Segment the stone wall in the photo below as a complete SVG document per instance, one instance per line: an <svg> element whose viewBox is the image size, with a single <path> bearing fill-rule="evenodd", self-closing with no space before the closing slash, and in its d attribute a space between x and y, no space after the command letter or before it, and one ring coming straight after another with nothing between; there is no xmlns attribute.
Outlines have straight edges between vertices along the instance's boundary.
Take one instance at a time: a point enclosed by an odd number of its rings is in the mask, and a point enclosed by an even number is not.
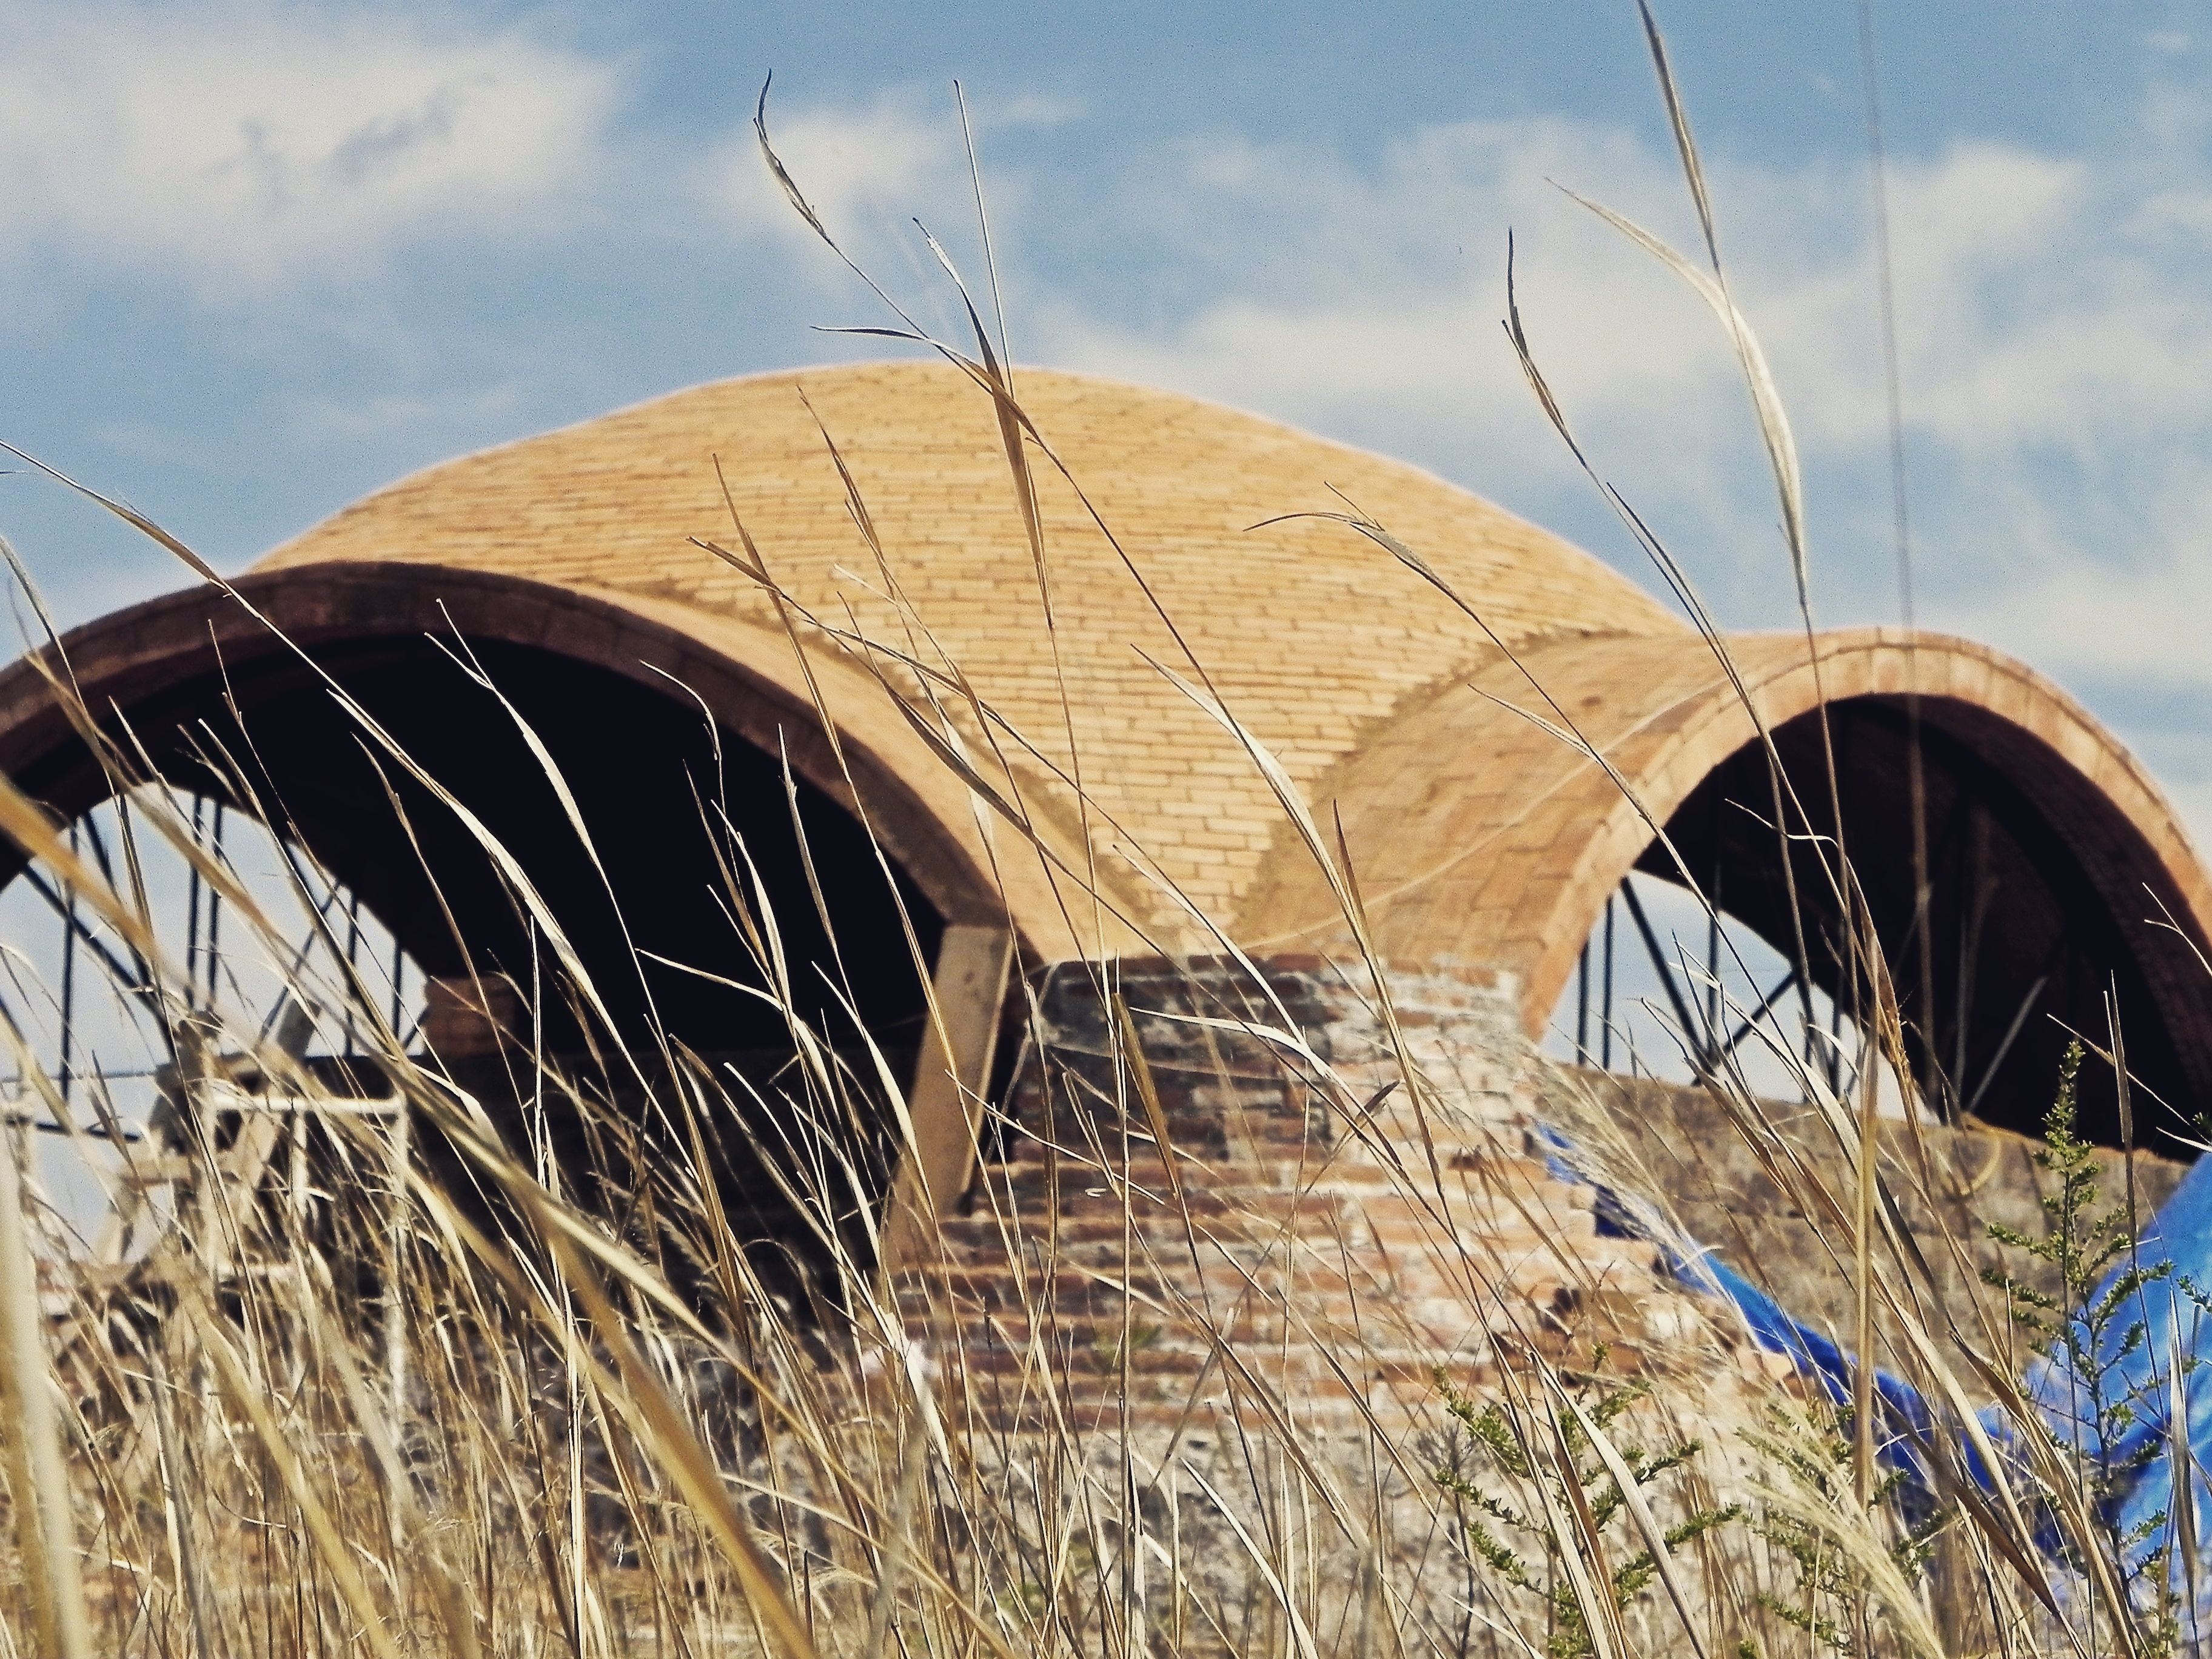
<svg viewBox="0 0 2212 1659"><path fill-rule="evenodd" d="M1275 957L1251 969L1229 960L1060 964L1032 985L1032 1018L994 1147L963 1214L946 1220L942 1253L905 1287L909 1326L1003 1426L1070 1410L1188 1426L1242 1393L1275 1409L1353 1425L1417 1409L1439 1364L1484 1372L1504 1340L1567 1354L1607 1342L1620 1366L1650 1363L1656 1348L1731 1346L1728 1317L1656 1271L1653 1246L1600 1230L1586 1188L1553 1178L1533 1136L1540 1121L1565 1128L1622 1190L1658 1200L1689 1234L1847 1346L1854 1313L1847 1229L1821 1218L1822 1190L1849 1213L1850 1169L1832 1133L1807 1107L1766 1103L1746 1126L1705 1091L1551 1066L1533 1056L1519 1027L1517 987L1486 974L1392 974L1390 1005L1424 1086L1407 1087L1364 973L1347 976L1317 958ZM1978 1127L1923 1129L1917 1146L1898 1122L1883 1138L1884 1176L1938 1298L1925 1316L1990 1355L2015 1340L1984 1267L2036 1274L1987 1237L1990 1220L2040 1236L2045 1176L2023 1137ZM1127 1005L1173 1156L1164 1161L1135 1073L1117 1062L1110 995ZM2141 1155L2133 1161L2136 1206L2147 1221L2185 1166ZM2124 1161L2100 1153L2106 1203L2125 1201Z"/></svg>
<svg viewBox="0 0 2212 1659"><path fill-rule="evenodd" d="M1540 1101L1519 1028L1516 987L1487 975L1394 975L1389 987L1402 1039L1426 1081L1410 1090L1370 1006L1372 987L1339 979L1319 961L1274 958L1255 977L1233 963L1064 964L1034 984L1030 1036L1016 1066L1004 1139L980 1175L968 1212L945 1223L941 1255L901 1282L907 1338L940 1381L937 1396L979 1497L963 1549L1017 1562L1048 1559L1053 1539L1078 1538L1102 1589L1085 1619L1178 1632L1169 1646L1184 1653L1492 1651L1498 1628L1543 1629L1545 1610L1469 1557L1462 1528L1472 1511L1434 1479L1442 1466L1494 1487L1499 1469L1449 1409L1439 1376L1475 1401L1540 1394L1539 1356L1559 1386L1590 1405L1662 1368L1673 1385L1632 1407L1614 1429L1626 1447L1672 1446L1741 1415L1744 1377L1728 1360L1725 1330L1654 1272L1653 1246L1600 1231L1588 1187L1556 1180L1530 1145ZM1629 1613L1638 1652L1668 1654L1683 1646L1674 1618L1649 1597ZM1143 1073L1116 1055L1115 992L1129 1009ZM1688 1484L1650 1492L1662 1518L1679 1521ZM1285 1584L1309 1626L1297 1644L1282 1624ZM1717 1452L1697 1481L1728 1479ZM1768 1570L1752 1564L1741 1582L1764 1587Z"/></svg>
<svg viewBox="0 0 2212 1659"><path fill-rule="evenodd" d="M1179 1652L1287 1651L1283 1607L1303 1607L1315 1653L1372 1652L1386 1626L1400 1645L1473 1653L1504 1626L1541 1639L1546 1612L1472 1556L1463 1530L1474 1511L1435 1478L1445 1466L1512 1504L1495 1449L1453 1417L1444 1389L1521 1414L1522 1444L1540 1444L1560 1399L1620 1405L1611 1433L1638 1455L1695 1442L1703 1449L1648 1492L1662 1526L1738 1499L1756 1504L1778 1433L1814 1462L1834 1450L1786 1361L1749 1346L1728 1310L1657 1272L1655 1247L1601 1228L1589 1186L1556 1179L1534 1133L1546 1122L1568 1129L1621 1188L1663 1200L1679 1220L1807 1318L1850 1331L1850 1279L1775 1171L1850 1203L1847 1164L1801 1109L1769 1106L1753 1129L1782 1163L1765 1168L1735 1122L1704 1091L1547 1067L1528 1051L1513 985L1483 975L1393 975L1389 986L1399 1033L1422 1079L1409 1087L1368 986L1310 959L1273 958L1254 972L1235 963L1062 964L1030 985L1029 1036L968 1211L945 1222L941 1251L899 1285L909 1355L931 1373L974 1498L961 1548L1014 1563L1054 1559L1054 1540L1076 1538L1097 1591L1074 1623L1173 1631ZM2002 1344L2002 1325L1979 1326L1989 1218L2039 1231L2033 1143L1986 1130L1926 1131L1916 1152L1898 1125L1883 1146L1893 1194L1949 1313L1984 1352ZM1799 1592L1787 1553L1741 1522L1717 1534L1701 1559L1740 1599L1714 1628L1755 1620L1758 1595ZM1655 1593L1629 1609L1632 1652L1687 1651L1674 1614ZM2179 1166L2142 1158L2134 1174L2145 1215L2172 1188ZM1960 1652L1988 1650L1965 1598L1942 1614ZM896 1409L892 1388L858 1422ZM2125 1187L2107 1155L2107 1192Z"/></svg>
<svg viewBox="0 0 2212 1659"><path fill-rule="evenodd" d="M1233 963L1121 963L1109 988L1086 964L1056 967L1036 986L1034 1023L1009 1099L1000 1158L986 1165L968 1213L945 1224L944 1254L906 1287L911 1331L970 1384L955 1393L1007 1428L1060 1419L1211 1431L1219 1412L1254 1408L1321 1432L1405 1422L1434 1396L1437 1366L1476 1378L1494 1364L1500 1340L1566 1352L1603 1337L1631 1346L1645 1340L1651 1305L1683 1300L1654 1277L1651 1245L1599 1233L1588 1189L1555 1180L1529 1146L1537 1103L1511 985L1443 974L1393 977L1391 994L1405 1042L1429 1083L1419 1094L1405 1086L1364 987L1340 980L1317 960L1274 958L1258 981ZM1109 995L1116 988L1129 1010L1173 1157L1164 1160L1136 1074L1115 1061Z"/></svg>
<svg viewBox="0 0 2212 1659"><path fill-rule="evenodd" d="M1545 1066L1534 1087L1544 1115L1577 1136L1627 1189L1662 1200L1686 1231L1808 1322L1827 1328L1846 1345L1856 1319L1847 1229L1823 1218L1822 1188L1848 1210L1852 1201L1849 1163L1833 1133L1814 1109L1798 1103L1760 1103L1761 1121L1745 1126L1706 1090L1585 1070ZM1989 1237L1991 1222L2041 1238L2046 1228L2042 1200L2056 1183L2034 1161L2042 1143L1970 1121L1959 1127L1923 1126L1915 1138L1900 1120L1882 1126L1881 1158L1884 1180L1942 1300L1927 1322L1953 1328L1981 1352L2018 1360L2018 1334L2008 1328L2002 1294L1982 1281L1983 1269L2005 1271L2049 1292L2056 1290L2047 1270ZM2139 1152L2133 1160L2135 1203L2145 1224L2186 1174L2186 1164ZM2098 1149L2099 1213L2127 1205L2130 1162L2118 1151Z"/></svg>

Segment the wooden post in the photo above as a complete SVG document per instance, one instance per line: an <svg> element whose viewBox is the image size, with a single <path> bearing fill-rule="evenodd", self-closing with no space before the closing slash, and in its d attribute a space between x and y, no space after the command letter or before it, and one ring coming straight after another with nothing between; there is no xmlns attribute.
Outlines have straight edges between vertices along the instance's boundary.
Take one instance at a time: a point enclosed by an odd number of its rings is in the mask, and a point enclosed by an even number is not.
<svg viewBox="0 0 2212 1659"><path fill-rule="evenodd" d="M908 1104L915 1144L900 1161L883 1231L882 1269L890 1274L921 1258L935 1234L939 1218L958 1202L974 1171L981 1120L1014 951L1013 936L1002 926L955 924L944 930L932 983L937 1017L927 1028Z"/></svg>
<svg viewBox="0 0 2212 1659"><path fill-rule="evenodd" d="M0 1126L0 1404L8 1413L0 1436L14 1499L23 1576L33 1608L38 1651L63 1659L88 1659L93 1650L82 1586L69 1472L61 1451L52 1368L45 1344L48 1322L41 1306L37 1259L22 1192L18 1159L27 1155L15 1125Z"/></svg>

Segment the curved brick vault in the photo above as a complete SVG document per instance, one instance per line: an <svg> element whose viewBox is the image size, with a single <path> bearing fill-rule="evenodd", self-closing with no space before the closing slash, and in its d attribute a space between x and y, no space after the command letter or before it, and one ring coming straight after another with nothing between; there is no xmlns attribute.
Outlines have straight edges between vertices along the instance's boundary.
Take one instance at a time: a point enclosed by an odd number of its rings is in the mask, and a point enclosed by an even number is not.
<svg viewBox="0 0 2212 1659"><path fill-rule="evenodd" d="M1820 635L1813 653L1802 635L1736 635L1727 641L1733 680L1706 641L1687 635L1546 643L1405 712L1316 787L1340 809L1375 938L1395 962L1492 968L1514 975L1527 1029L1540 1035L1607 898L1632 868L1677 880L1686 872L1789 957L1796 954L1761 726L1772 734L1793 797L1784 820L1835 843L1837 830L1884 946L1923 1081L1959 1079L1990 1118L2036 1127L2068 1027L2100 1039L2106 990L2117 981L2129 1030L2130 1070L2177 1108L2212 1099L2212 981L2200 956L2212 889L2177 815L2137 761L2057 686L1998 653L1955 638L1861 630ZM1344 950L1346 933L1310 859L1281 847L1261 868L1240 919L1249 949L1292 939ZM1854 991L1832 945L1843 908L1831 874L1802 840L1793 863L1814 981L1847 1000ZM1931 895L1927 962L1916 929L1908 744L1917 716ZM2084 1121L2103 1139L2119 1135L2110 1088L2087 1082ZM1608 765L1603 769L1555 728L1562 714Z"/></svg>
<svg viewBox="0 0 2212 1659"><path fill-rule="evenodd" d="M857 799L930 920L941 990L961 985L985 1034L1004 979L1008 924L1026 963L1210 949L1185 902L1255 954L1334 952L1346 943L1323 885L1261 774L1212 714L1159 670L1196 657L1212 687L1311 801L1337 808L1382 951L1406 969L1507 976L1528 1031L1540 1030L1605 899L1631 868L1662 869L1646 819L1668 824L1694 875L1721 872L1723 903L1780 945L1789 938L1754 726L1709 647L1637 586L1559 538L1416 470L1182 397L1036 370L1016 390L1097 512L1040 460L1037 501L1050 559L1050 628L988 399L942 365L864 365L713 384L429 470L371 495L261 560L239 589L304 648L343 661L428 633L453 633L629 686L638 719L697 723L700 710L848 810ZM1933 1034L1915 1054L1931 1071L1986 1072L2027 988L2035 1011L2095 1028L2094 991L2118 976L2143 1078L2183 1108L2212 1098L2212 990L2193 951L2206 945L2212 890L2175 814L2142 767L2060 690L1990 650L1954 641L1859 632L1822 636L1816 672L1802 637L1739 636L1729 647L1819 834L1842 832L1893 959L1917 961L1899 733L1916 706L1923 739L1940 951L1932 1000L1898 970L1908 1013ZM94 708L121 707L140 730L218 708L222 684L266 667L269 709L307 685L234 600L202 589L119 613L70 636L70 665ZM990 733L953 708L967 750L1033 819L1047 859L995 825L854 654L802 622L808 666L840 738L825 742L781 618L759 586L690 538L732 539L732 512L804 611L959 667L1005 728ZM84 807L99 787L38 674L21 664L0 678L0 766L62 811ZM1342 526L1286 514L1340 511L1346 497L1421 553L1488 628ZM1984 1112L2025 1115L2057 1028L2035 1018ZM1630 787L1510 705L1544 714L1532 675ZM839 447L888 563L864 539L823 433ZM1827 749L1838 763L1842 825L1824 807ZM1823 927L1818 869L1800 860L1797 884ZM1085 902L1066 872L1096 866L1104 906ZM1844 989L1833 960L1813 951L1815 981Z"/></svg>

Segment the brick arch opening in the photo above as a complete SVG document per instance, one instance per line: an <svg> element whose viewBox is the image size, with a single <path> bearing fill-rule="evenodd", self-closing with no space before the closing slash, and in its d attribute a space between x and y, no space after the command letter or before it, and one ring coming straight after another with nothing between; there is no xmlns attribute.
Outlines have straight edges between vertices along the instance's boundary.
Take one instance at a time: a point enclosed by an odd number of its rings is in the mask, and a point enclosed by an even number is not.
<svg viewBox="0 0 2212 1659"><path fill-rule="evenodd" d="M990 1056L944 1052L961 991L983 945L1009 940L958 838L866 744L830 747L818 714L766 678L596 596L472 573L383 565L290 571L161 599L76 631L44 665L74 679L86 705L173 784L264 813L371 910L417 965L450 981L493 974L543 992L538 1027L514 1034L553 1053L584 1054L608 1036L574 1013L553 957L477 837L449 806L376 748L330 691L333 682L504 844L568 934L617 1032L651 1064L659 1033L764 1083L793 1051L782 1015L722 981L764 988L765 972L738 917L757 881L773 908L799 1011L834 1043L857 1049L863 1025L910 1088L915 1115ZM22 662L0 678L0 762L18 787L66 819L104 799L111 787L36 665ZM794 1287L814 1265L786 1247L805 1235L732 1124L718 1143L727 1209L767 1257L767 1277ZM890 1197L900 1152L888 1102L863 1133L877 1201ZM580 839L524 722L564 778L591 842ZM558 1128L563 1154L582 1167L590 1133L574 1117ZM503 1061L490 1054L475 1064L494 1106ZM925 976L934 972L945 1012L933 1019ZM0 857L0 881L23 867L13 848ZM958 1141L961 1124L935 1122L933 1138ZM245 787L208 757L226 753Z"/></svg>
<svg viewBox="0 0 2212 1659"><path fill-rule="evenodd" d="M1979 811L2002 830L1989 855L2002 882L1992 905L2017 912L2002 947L2033 957L2023 980L1980 947L1966 1006L1966 1072L1988 1058L2049 958L2057 1006L2032 1008L1978 1115L2033 1130L2051 1098L2055 1013L2094 1038L2106 1024L2094 984L2118 981L2132 1071L2185 1117L2212 1103L2212 881L2172 806L2128 750L2059 689L1998 652L1959 639L1862 630L1818 636L1731 635L1725 671L1703 639L1655 636L1564 640L1475 668L1465 682L1414 702L1313 790L1340 823L1376 945L1394 964L1501 972L1516 989L1528 1036L1542 1038L1607 903L1632 869L1653 870L1653 823L1679 826L1700 880L1712 866L1713 799L1738 800L1731 836L1774 812L1757 744L1759 728L1790 732L1791 773L1808 804L1826 800L1826 769L1803 750L1824 704L1844 716L1845 843L1891 904L1911 846L1910 791L1891 735L1917 702L1929 760L1944 769L1929 832L1954 855ZM1237 915L1239 943L1252 951L1350 947L1340 911L1303 844L1279 836ZM1940 944L1929 1030L1916 1038L1918 1065L1960 1071L1957 1042L1956 936ZM1723 896L1767 938L1790 940L1746 847L1747 872ZM1908 898L1902 923L1887 910L1882 941L1901 980L1916 975L1920 956ZM2086 1126L2098 1136L2118 1139L2109 1079L2086 1091ZM2180 1123L2142 1096L2135 1118L2143 1136ZM1954 800L1969 804L1954 825L1944 818Z"/></svg>
<svg viewBox="0 0 2212 1659"><path fill-rule="evenodd" d="M2116 999L2135 1081L2136 1133L2148 1145L2179 1129L2202 1098L2187 1030L2152 983L2152 961L2166 953L2143 848L2081 773L1976 706L1952 698L1918 699L1891 694L1847 698L1777 726L1772 744L1799 811L1789 852L1811 981L1844 1009L1872 1010L1873 985L1850 951L1832 849L1840 848L1865 906L1898 1000L1908 1058L1923 1097L1949 1116L1966 1111L2021 1133L2039 1133L2069 1032L2108 1045L2107 997ZM1767 750L1754 740L1716 765L1668 817L1668 837L1692 876L1717 896L1722 908L1793 962L1798 951ZM2105 1145L2122 1140L2117 1089L2110 1068L2091 1064L2082 1073L2080 1106L2083 1131ZM1668 881L1680 879L1674 857L1655 841L1635 867ZM1925 908L1912 827L1916 744L1925 851ZM2083 835L2102 844L2085 857Z"/></svg>

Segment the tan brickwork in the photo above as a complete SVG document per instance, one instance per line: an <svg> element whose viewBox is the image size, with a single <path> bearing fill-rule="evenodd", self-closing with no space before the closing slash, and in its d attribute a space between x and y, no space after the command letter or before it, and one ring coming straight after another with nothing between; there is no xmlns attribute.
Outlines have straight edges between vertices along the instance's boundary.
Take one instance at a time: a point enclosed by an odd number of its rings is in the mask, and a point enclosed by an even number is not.
<svg viewBox="0 0 2212 1659"><path fill-rule="evenodd" d="M2179 817L2144 769L2081 708L2048 680L1990 648L1954 639L1872 629L1820 635L1816 668L1802 635L1730 635L1727 647L1744 693L1739 693L1704 640L1680 635L1546 644L1512 663L1492 664L1366 740L1357 755L1315 787L1318 798L1340 811L1375 939L1395 963L1482 962L1517 978L1527 1030L1540 1031L1603 905L1676 809L1712 769L1758 736L1745 693L1769 730L1828 701L1917 690L1922 719L1967 743L2031 795L2119 917L2155 916L2160 904L2203 942L2212 890ZM1239 935L1249 949L1349 948L1339 911L1310 857L1283 845L1263 865L1239 914ZM2163 929L2142 927L2134 943L2171 1024L2202 1054L2203 971L2187 945ZM1559 722L1530 681L1552 695L1607 767L1526 714Z"/></svg>
<svg viewBox="0 0 2212 1659"><path fill-rule="evenodd" d="M1546 1020L1599 909L1680 802L1758 729L1711 647L1626 580L1544 532L1415 470L1188 398L1066 374L1024 370L1018 395L1115 540L1034 447L1053 619L1049 627L988 398L946 365L829 368L708 386L428 471L371 496L268 556L240 587L301 643L445 626L565 653L645 679L690 684L726 723L848 802L848 770L886 845L951 921L1011 920L1031 961L1218 949L1170 888L1236 945L1260 952L1349 949L1335 899L1251 757L1156 665L1192 674L1184 644L1231 712L1276 756L1332 839L1340 817L1377 950L1401 970L1480 969L1512 979L1526 1030ZM2207 942L2212 888L2172 808L2134 757L2055 686L1993 651L1954 640L1872 632L1821 635L1815 667L1802 635L1730 636L1735 672L1769 726L1835 699L1917 693L1922 714L2029 795L2130 938L2194 1085L2212 1092L2212 1003L2191 945ZM957 704L946 712L971 757L1047 846L1042 859L977 802L852 651L805 627L811 688L765 594L690 538L733 538L732 506L787 592L822 622L958 669L1005 726L988 733ZM128 704L269 643L233 603L204 591L125 612L74 635L70 665L92 705ZM0 676L0 763L16 775L69 740L47 682L25 663ZM1371 542L1339 524L1271 516L1340 509L1339 491L1404 538L1505 644ZM846 459L885 556L880 567L857 526L823 433ZM812 690L830 704L842 747L813 732ZM1559 727L1575 727L1606 760L1598 764ZM2164 905L2179 934L2142 925Z"/></svg>
<svg viewBox="0 0 2212 1659"><path fill-rule="evenodd" d="M270 556L262 574L360 560L402 561L531 580L588 594L798 688L769 599L690 538L730 538L732 506L779 580L815 616L956 665L1012 731L1011 793L1030 812L1063 869L992 854L930 757L848 658L811 635L834 711L870 761L927 803L975 870L995 866L1032 949L1047 957L1206 947L1169 884L1239 942L1263 948L1343 947L1334 904L1250 757L1154 664L1188 672L1178 632L1213 687L1327 819L1340 811L1380 949L1399 964L1465 961L1507 969L1521 984L1529 1029L1546 1018L1595 912L1676 805L1756 729L1709 647L1632 584L1559 539L1418 471L1189 398L1060 373L1024 371L1018 395L1114 538L1034 447L1054 620L1046 615L989 398L944 364L872 364L781 374L705 386L430 470L371 496ZM1729 649L1771 723L1830 698L1920 691L1929 708L2057 810L2061 833L2123 910L2146 885L2202 939L2212 892L2173 811L2135 760L2057 688L1996 653L1952 640L1826 635L1816 675L1801 636L1732 637ZM1418 550L1518 658L1504 659L1482 628L1379 548L1340 525L1275 515L1342 509L1337 489ZM881 567L856 526L824 434L845 459L882 546ZM1577 726L1612 763L1617 779L1519 711ZM1095 870L1125 926L1080 902L1066 872ZM2179 958L2153 966L2153 983L2188 973ZM957 708L972 754L990 753Z"/></svg>
<svg viewBox="0 0 2212 1659"><path fill-rule="evenodd" d="M814 614L842 625L848 605L874 637L903 643L908 635L849 509L823 430L845 456L911 613L996 709L1055 767L1072 771L1069 726L1092 807L1103 851L1134 842L1209 915L1231 915L1281 823L1268 788L1220 726L1146 659L1191 672L1145 590L1148 585L1228 705L1304 784L1323 775L1401 708L1496 654L1480 628L1381 549L1340 526L1306 520L1254 527L1275 514L1343 510L1334 487L1418 549L1514 647L1556 638L1682 631L1658 604L1579 549L1417 470L1187 398L1054 372L1024 371L1016 386L1024 405L1113 532L1119 552L1042 456L1034 451L1054 612L1049 629L989 398L945 365L880 364L781 374L702 387L428 471L372 495L268 556L262 572L333 561L398 560L479 569L657 603L655 610L774 626L773 609L750 581L689 541L733 537L714 469L719 456L735 507L778 579ZM1042 763L1018 766L1024 793L1081 816ZM1177 908L1153 897L1146 917L1176 944Z"/></svg>
<svg viewBox="0 0 2212 1659"><path fill-rule="evenodd" d="M1310 1432L1402 1424L1435 1407L1437 1365L1469 1382L1531 1345L1585 1358L1600 1339L1630 1368L1653 1333L1674 1339L1703 1322L1702 1304L1658 1272L1655 1244L1600 1232L1586 1188L1561 1182L1529 1148L1536 1095L1511 983L1435 974L1391 976L1409 1059L1425 1081L1419 1115L1365 991L1314 957L1263 961L1258 979L1222 963L1124 963L1112 981L1128 1006L1158 1098L1176 1172L1172 1178L1115 1046L1092 975L1063 969L1038 987L1039 1032L1006 1105L1014 1122L1003 1160L987 1166L968 1213L946 1219L935 1250L901 1277L908 1332L945 1376L966 1381L950 1395L1000 1430L1121 1429L1209 1432L1236 1412L1279 1416ZM1328 1074L1270 1039L1193 1027L1188 1014L1291 1030ZM1389 1080L1401 1085L1376 1108L1359 1109Z"/></svg>
<svg viewBox="0 0 2212 1659"><path fill-rule="evenodd" d="M1024 370L1017 393L1106 527L1033 446L1053 619L1046 612L989 398L949 365L907 363L821 368L707 386L428 471L370 496L264 560L264 575L351 561L404 561L566 586L732 657L787 690L799 685L768 597L690 538L731 538L733 507L780 582L815 617L957 667L1012 731L1006 789L1033 818L1061 867L994 854L945 790L945 776L847 655L810 634L833 711L870 763L929 806L971 869L994 868L1032 951L1047 957L1209 947L1170 886L1239 943L1266 949L1345 946L1335 904L1250 756L1155 664L1190 674L1185 644L1230 710L1273 753L1326 823L1340 811L1379 949L1396 963L1480 963L1515 976L1529 1030L1547 1018L1595 912L1678 803L1757 729L1709 647L1631 583L1554 537L1415 470L1186 398L1063 374ZM1734 636L1728 647L1770 724L1832 698L1907 692L2039 798L2109 900L2130 915L2146 886L2202 939L2212 892L2175 814L2135 760L2057 688L1994 652L1948 639L1824 635L1816 673L1801 635ZM1340 525L1277 515L1340 510L1346 497L1416 550L1514 653L1376 545ZM880 566L856 524L828 442L842 455L883 548ZM1611 763L1613 776L1526 714L1578 728ZM1070 874L1097 871L1108 909L1084 904ZM2150 973L2172 991L2191 968L2178 951ZM971 755L990 756L982 732L954 708Z"/></svg>

